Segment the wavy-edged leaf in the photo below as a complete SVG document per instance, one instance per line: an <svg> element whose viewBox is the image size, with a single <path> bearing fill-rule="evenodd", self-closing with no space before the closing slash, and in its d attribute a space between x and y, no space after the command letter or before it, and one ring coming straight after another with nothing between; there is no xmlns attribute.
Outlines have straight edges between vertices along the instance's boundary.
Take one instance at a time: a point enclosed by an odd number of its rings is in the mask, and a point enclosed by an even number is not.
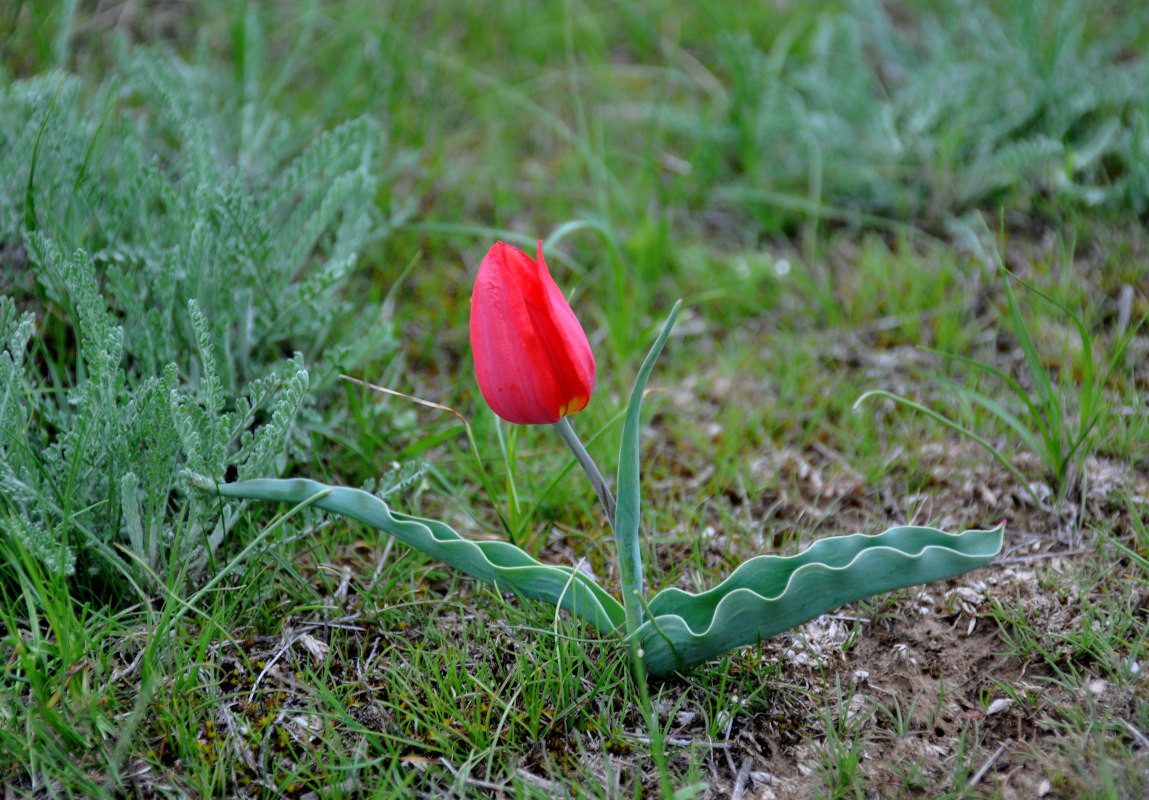
<svg viewBox="0 0 1149 800"><path fill-rule="evenodd" d="M854 601L883 592L953 577L990 562L1002 546L1003 527L952 534L928 527L903 526L875 535L856 534L819 540L802 553L792 556L759 556L744 563L719 585L699 595L672 588L659 592L647 606L651 618L628 639L642 649L649 672L658 675L685 668L744 645L753 644Z"/></svg>
<svg viewBox="0 0 1149 800"><path fill-rule="evenodd" d="M464 573L495 586L502 591L512 591L529 598L543 600L566 609L607 634L624 624L625 613L621 604L585 575L569 567L543 564L515 546L501 541L472 541L464 538L444 523L392 511L384 501L364 491L347 487L332 487L307 479L256 479L204 487L226 497L299 504L314 500L315 507L347 516L380 530Z"/></svg>

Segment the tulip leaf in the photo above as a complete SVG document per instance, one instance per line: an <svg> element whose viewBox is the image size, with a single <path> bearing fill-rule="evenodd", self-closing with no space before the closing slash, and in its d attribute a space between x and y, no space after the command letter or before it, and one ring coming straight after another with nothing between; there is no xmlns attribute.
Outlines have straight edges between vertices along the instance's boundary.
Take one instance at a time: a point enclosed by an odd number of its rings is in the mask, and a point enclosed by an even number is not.
<svg viewBox="0 0 1149 800"><path fill-rule="evenodd" d="M717 586L697 595L671 587L657 594L646 607L651 618L627 638L631 645L641 649L648 671L657 676L688 667L741 646L753 644L854 601L883 592L953 577L988 563L1001 550L1003 529L973 530L954 535L929 527L896 527L874 536L859 534L819 540L802 553L788 557L765 555L748 560Z"/></svg>
<svg viewBox="0 0 1149 800"><path fill-rule="evenodd" d="M618 555L628 635L634 633L642 622L641 599L643 588L642 564L639 537L641 503L640 482L640 447L641 409L643 394L656 361L670 333L682 304L680 299L671 310L658 337L648 353L640 369L630 396L622 432L617 482L617 501L613 528Z"/></svg>
<svg viewBox="0 0 1149 800"><path fill-rule="evenodd" d="M990 562L1001 549L1003 528L949 534L934 528L903 525L873 536L860 534L819 540L802 553L791 556L762 555L748 560L713 589L697 594L671 588L659 592L646 607L649 618L625 638L654 676L686 668L739 647L754 644L846 604L874 594L953 577ZM560 606L607 634L619 629L626 621L624 606L583 573L569 567L544 565L514 545L499 541L470 541L445 524L391 510L383 500L364 491L345 487L331 487L306 479L259 479L234 483L201 486L225 497L312 504L319 508L348 516L386 533L460 571L505 590Z"/></svg>
<svg viewBox="0 0 1149 800"><path fill-rule="evenodd" d="M512 544L500 541L473 541L464 538L444 523L391 510L384 501L367 492L347 487L332 487L307 479L257 479L202 487L226 497L264 500L298 504L312 501L315 507L347 516L380 530L462 572L506 591L541 600L566 609L607 634L625 623L624 610L620 603L583 573L569 567L543 564Z"/></svg>

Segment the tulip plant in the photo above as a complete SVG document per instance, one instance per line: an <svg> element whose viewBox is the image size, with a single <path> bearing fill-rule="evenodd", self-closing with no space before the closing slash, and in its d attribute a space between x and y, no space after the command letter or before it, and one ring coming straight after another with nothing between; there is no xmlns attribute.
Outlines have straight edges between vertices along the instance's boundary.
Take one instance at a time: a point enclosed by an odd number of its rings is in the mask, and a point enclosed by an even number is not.
<svg viewBox="0 0 1149 800"><path fill-rule="evenodd" d="M620 633L636 662L654 675L664 675L782 632L845 604L881 592L953 577L989 562L1001 549L1003 528L951 534L929 527L900 526L876 535L857 534L820 540L799 554L788 556L760 555L745 562L717 586L698 594L671 587L645 600L640 542L640 411L646 384L674 323L681 303L675 304L637 375L624 419L615 495L566 418L587 406L595 384L596 365L585 332L546 268L540 242L537 259L500 242L492 247L480 265L472 301L470 331L477 381L485 401L501 418L518 425L552 425L586 473L612 527L619 560L621 602L576 568L544 564L509 542L467 540L443 523L398 512L369 492L301 479L260 479L213 486L221 496L310 504L350 517L377 528L463 572L505 590L562 607L606 634Z"/></svg>

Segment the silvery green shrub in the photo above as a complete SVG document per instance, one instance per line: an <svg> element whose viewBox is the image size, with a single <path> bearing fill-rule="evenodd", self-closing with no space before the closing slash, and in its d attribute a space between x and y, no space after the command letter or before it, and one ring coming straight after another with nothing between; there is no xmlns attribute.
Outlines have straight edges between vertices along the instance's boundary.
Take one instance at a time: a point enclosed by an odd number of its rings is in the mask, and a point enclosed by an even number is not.
<svg viewBox="0 0 1149 800"><path fill-rule="evenodd" d="M235 519L240 504L223 505L187 489L185 474L252 476L279 473L301 454L307 427L323 422L314 388L330 384L338 373L393 350L388 326L353 313L344 291L364 247L387 231L373 203L386 153L382 134L369 119L354 119L318 136L296 130L262 97L159 50L119 51L111 76L89 89L74 75L48 74L0 86L0 530L58 571L93 575L110 569L139 577L172 565L194 575L205 565Z"/></svg>

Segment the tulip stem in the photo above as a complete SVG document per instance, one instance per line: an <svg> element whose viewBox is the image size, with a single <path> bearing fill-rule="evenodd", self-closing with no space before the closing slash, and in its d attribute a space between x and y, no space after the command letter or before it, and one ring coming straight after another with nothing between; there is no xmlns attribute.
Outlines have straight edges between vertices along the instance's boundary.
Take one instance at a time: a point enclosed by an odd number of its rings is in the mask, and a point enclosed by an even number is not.
<svg viewBox="0 0 1149 800"><path fill-rule="evenodd" d="M589 479L608 519L613 530L615 515L615 500L605 479L595 463L575 433L566 417L562 417L553 426L571 451Z"/></svg>

